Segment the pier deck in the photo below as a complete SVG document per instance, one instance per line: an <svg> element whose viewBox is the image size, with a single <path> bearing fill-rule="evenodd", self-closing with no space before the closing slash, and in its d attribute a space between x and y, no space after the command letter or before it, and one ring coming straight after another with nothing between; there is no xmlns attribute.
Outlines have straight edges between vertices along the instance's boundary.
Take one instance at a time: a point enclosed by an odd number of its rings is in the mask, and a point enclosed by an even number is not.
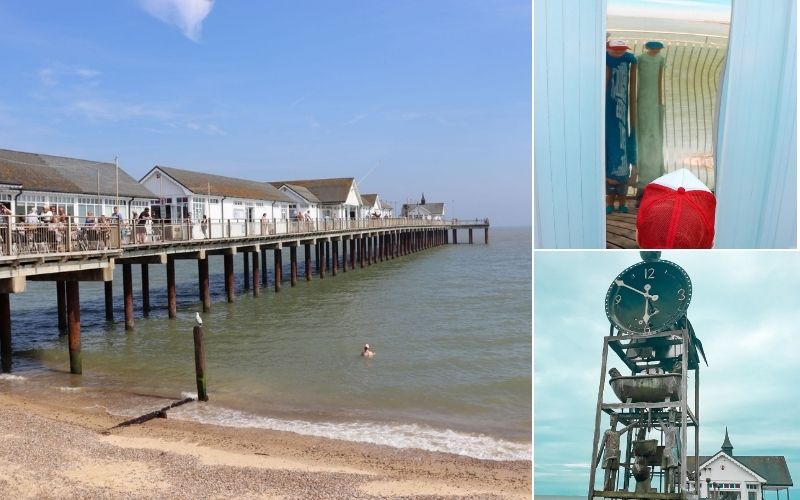
<svg viewBox="0 0 800 500"><path fill-rule="evenodd" d="M636 221L638 208L629 208L629 212L625 214L615 211L610 214L606 215L606 249L634 249L638 248L636 241ZM632 205L634 203L628 202Z"/></svg>

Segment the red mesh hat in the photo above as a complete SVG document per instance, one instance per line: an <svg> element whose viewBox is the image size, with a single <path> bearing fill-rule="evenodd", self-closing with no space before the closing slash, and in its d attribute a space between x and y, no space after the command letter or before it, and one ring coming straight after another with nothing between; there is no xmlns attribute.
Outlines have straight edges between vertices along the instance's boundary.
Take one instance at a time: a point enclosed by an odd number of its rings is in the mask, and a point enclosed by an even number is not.
<svg viewBox="0 0 800 500"><path fill-rule="evenodd" d="M701 181L686 169L681 169L656 179L646 186L637 215L637 238L640 248L711 248L713 243L716 200L713 194Z"/></svg>

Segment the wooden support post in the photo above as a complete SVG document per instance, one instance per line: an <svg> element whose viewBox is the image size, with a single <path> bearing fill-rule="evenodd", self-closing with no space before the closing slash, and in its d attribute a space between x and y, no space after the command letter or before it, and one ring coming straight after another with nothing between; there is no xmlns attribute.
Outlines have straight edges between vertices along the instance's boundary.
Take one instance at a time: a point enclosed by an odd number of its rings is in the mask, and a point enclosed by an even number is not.
<svg viewBox="0 0 800 500"><path fill-rule="evenodd" d="M233 254L224 254L224 261L225 287L227 302L231 303L234 302L235 292L234 258Z"/></svg>
<svg viewBox="0 0 800 500"><path fill-rule="evenodd" d="M366 245L366 240L365 236L362 235L359 239L359 266L364 269L364 264Z"/></svg>
<svg viewBox="0 0 800 500"><path fill-rule="evenodd" d="M275 292L279 292L281 287L282 275L282 248L274 248L274 270Z"/></svg>
<svg viewBox="0 0 800 500"><path fill-rule="evenodd" d="M56 283L57 300L58 322L59 331L66 331L68 325L67 320L66 297L66 286L65 281L59 279Z"/></svg>
<svg viewBox="0 0 800 500"><path fill-rule="evenodd" d="M378 263L379 259L379 238L381 238L377 235L372 238L373 240L373 263Z"/></svg>
<svg viewBox="0 0 800 500"><path fill-rule="evenodd" d="M167 288L168 316L171 319L175 319L177 316L176 289L175 268L175 260L172 256L168 256L166 266Z"/></svg>
<svg viewBox="0 0 800 500"><path fill-rule="evenodd" d="M131 263L123 263L123 293L124 305L125 329L129 331L134 329L134 312L133 299L132 278Z"/></svg>
<svg viewBox="0 0 800 500"><path fill-rule="evenodd" d="M6 293L0 293L0 367L3 373L10 373L12 369L11 327L11 319L10 294Z"/></svg>
<svg viewBox="0 0 800 500"><path fill-rule="evenodd" d="M331 254L331 275L335 277L337 275L338 265L338 242L335 240L330 242Z"/></svg>
<svg viewBox="0 0 800 500"><path fill-rule="evenodd" d="M199 286L200 299L202 303L203 312L209 312L211 308L210 294L209 289L209 270L208 257L197 260L198 264Z"/></svg>
<svg viewBox="0 0 800 500"><path fill-rule="evenodd" d="M347 272L347 267L348 261L347 263L348 258L347 245L348 244L347 240L342 239L341 244L342 259L341 260L342 266L342 270L343 272Z"/></svg>
<svg viewBox="0 0 800 500"><path fill-rule="evenodd" d="M350 241L350 268L355 270L356 266L356 258L357 248L356 250L357 242L357 238L353 237L352 237Z"/></svg>
<svg viewBox="0 0 800 500"><path fill-rule="evenodd" d="M304 265L306 281L311 281L312 277L311 251L311 246L309 242L304 245Z"/></svg>
<svg viewBox="0 0 800 500"><path fill-rule="evenodd" d="M484 236L485 244L489 244L489 229L488 227L484 229Z"/></svg>
<svg viewBox="0 0 800 500"><path fill-rule="evenodd" d="M260 296L261 282L260 258L260 251L253 254L252 263L252 280L253 296L256 297Z"/></svg>
<svg viewBox="0 0 800 500"><path fill-rule="evenodd" d="M80 330L80 309L79 282L70 280L66 282L68 321L68 338L70 369L70 373L75 374L82 374L82 368Z"/></svg>
<svg viewBox="0 0 800 500"><path fill-rule="evenodd" d="M141 265L141 275L142 297L142 308L144 315L148 315L151 309L150 307L149 290L149 266L146 262Z"/></svg>
<svg viewBox="0 0 800 500"><path fill-rule="evenodd" d="M267 249L263 247L260 251L261 262L261 266L262 284L265 288L267 285L267 277L268 273L267 268L268 270L267 263Z"/></svg>
<svg viewBox="0 0 800 500"><path fill-rule="evenodd" d="M371 243L372 237L367 235L363 239L364 250L366 263L367 267L371 265L372 258Z"/></svg>
<svg viewBox="0 0 800 500"><path fill-rule="evenodd" d="M473 244L473 232L472 228L469 228L468 231L468 242L469 244Z"/></svg>
<svg viewBox="0 0 800 500"><path fill-rule="evenodd" d="M330 270L332 269L331 258L331 243L330 241L326 241L324 247L325 245L325 262L324 262L326 270Z"/></svg>
<svg viewBox="0 0 800 500"><path fill-rule="evenodd" d="M325 279L325 243L326 242L322 241L316 244L319 249L319 253L317 256L317 269L319 272L319 279Z"/></svg>
<svg viewBox="0 0 800 500"><path fill-rule="evenodd" d="M457 244L458 243L457 236L457 229L455 228L452 229L452 234L453 244Z"/></svg>
<svg viewBox="0 0 800 500"><path fill-rule="evenodd" d="M297 246L290 246L290 283L292 287L296 286L297 280Z"/></svg>
<svg viewBox="0 0 800 500"><path fill-rule="evenodd" d="M250 284L250 273L249 252L242 252L243 258L243 263L244 289L248 291Z"/></svg>
<svg viewBox="0 0 800 500"><path fill-rule="evenodd" d="M315 242L315 254L316 270L317 274L320 274L321 270L321 250L320 246L321 246L319 242Z"/></svg>
<svg viewBox="0 0 800 500"><path fill-rule="evenodd" d="M104 284L105 311L105 317L107 321L112 322L114 321L113 306L113 281L105 281Z"/></svg>
<svg viewBox="0 0 800 500"><path fill-rule="evenodd" d="M195 358L196 378L199 401L208 401L206 382L204 373L205 369L203 338L203 331L201 326L198 325L193 328Z"/></svg>

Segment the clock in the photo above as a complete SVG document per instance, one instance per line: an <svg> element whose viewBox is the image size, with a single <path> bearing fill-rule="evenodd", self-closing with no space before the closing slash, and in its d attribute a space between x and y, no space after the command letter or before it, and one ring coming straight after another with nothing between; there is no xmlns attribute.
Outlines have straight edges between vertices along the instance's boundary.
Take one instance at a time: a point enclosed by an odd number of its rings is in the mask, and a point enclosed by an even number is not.
<svg viewBox="0 0 800 500"><path fill-rule="evenodd" d="M650 260L635 264L622 271L611 284L606 294L605 305L607 317L622 333L635 334L648 334L668 330L686 313L691 299L692 291L691 281L687 273L677 264L664 260Z"/></svg>

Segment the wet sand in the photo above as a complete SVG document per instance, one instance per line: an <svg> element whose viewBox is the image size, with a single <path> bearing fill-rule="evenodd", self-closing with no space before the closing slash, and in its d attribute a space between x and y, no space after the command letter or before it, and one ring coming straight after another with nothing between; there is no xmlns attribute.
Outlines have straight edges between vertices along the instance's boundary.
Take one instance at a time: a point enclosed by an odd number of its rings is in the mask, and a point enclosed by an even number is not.
<svg viewBox="0 0 800 500"><path fill-rule="evenodd" d="M125 419L110 415L101 407L84 408L57 401L32 400L22 395L0 394L0 489L6 498L329 498L441 497L518 499L531 497L531 461L489 461L448 454L394 448L305 436L285 432L212 426L170 419L155 419L143 424L109 430Z"/></svg>

